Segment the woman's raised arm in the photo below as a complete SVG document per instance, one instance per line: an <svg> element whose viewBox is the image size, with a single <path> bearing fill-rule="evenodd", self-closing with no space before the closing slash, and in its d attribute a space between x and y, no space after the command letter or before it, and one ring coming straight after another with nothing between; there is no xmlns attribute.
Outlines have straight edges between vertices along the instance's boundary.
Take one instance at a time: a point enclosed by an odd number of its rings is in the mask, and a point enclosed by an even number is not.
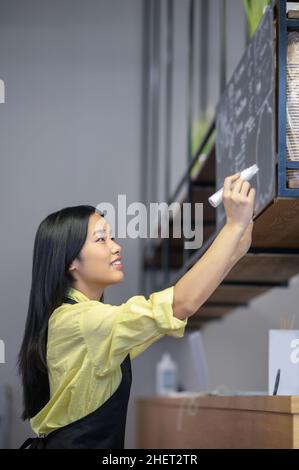
<svg viewBox="0 0 299 470"><path fill-rule="evenodd" d="M239 173L226 178L224 184L223 201L226 213L226 223L212 244L206 252L184 276L175 284L174 289L173 312L174 316L180 319L184 319L193 315L206 301L219 285L239 259L247 253L251 244L251 238L253 225L252 221L256 190L251 187L250 183L242 180Z"/></svg>

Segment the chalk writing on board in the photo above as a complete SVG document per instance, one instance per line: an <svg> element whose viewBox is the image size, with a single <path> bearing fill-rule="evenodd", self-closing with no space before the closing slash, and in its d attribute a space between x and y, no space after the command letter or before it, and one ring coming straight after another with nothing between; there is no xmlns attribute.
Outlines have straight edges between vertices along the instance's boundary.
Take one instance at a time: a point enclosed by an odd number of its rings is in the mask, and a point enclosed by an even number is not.
<svg viewBox="0 0 299 470"><path fill-rule="evenodd" d="M255 210L255 214L260 213L274 197L275 191L275 165L276 161L275 144L275 85L273 19L273 13L272 8L268 7L259 26L236 69L223 94L217 107L216 128L217 189L222 188L225 177L242 170L256 163L259 168L259 173L250 181L251 185L257 189ZM225 218L224 206L220 205L217 209L217 226L222 226Z"/></svg>

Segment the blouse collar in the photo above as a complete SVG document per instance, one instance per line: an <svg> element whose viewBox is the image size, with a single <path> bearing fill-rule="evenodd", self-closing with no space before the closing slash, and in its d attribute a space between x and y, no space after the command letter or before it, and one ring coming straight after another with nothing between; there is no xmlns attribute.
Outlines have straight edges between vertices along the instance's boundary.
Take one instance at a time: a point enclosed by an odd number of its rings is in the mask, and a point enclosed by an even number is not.
<svg viewBox="0 0 299 470"><path fill-rule="evenodd" d="M72 287L70 287L67 292L67 297L68 297L78 302L90 301L90 299L84 294L80 291Z"/></svg>

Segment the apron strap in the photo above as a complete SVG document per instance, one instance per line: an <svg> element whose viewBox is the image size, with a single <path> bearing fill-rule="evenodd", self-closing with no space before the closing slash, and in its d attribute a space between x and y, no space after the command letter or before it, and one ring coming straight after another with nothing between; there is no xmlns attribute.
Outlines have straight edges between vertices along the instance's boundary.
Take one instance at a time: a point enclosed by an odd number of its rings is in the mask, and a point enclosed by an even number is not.
<svg viewBox="0 0 299 470"><path fill-rule="evenodd" d="M25 440L23 444L18 448L20 449L25 449L33 442L33 438L29 438Z"/></svg>
<svg viewBox="0 0 299 470"><path fill-rule="evenodd" d="M38 449L45 448L45 438L43 437L38 437L34 438L30 438L26 439L19 449L26 449L28 446L29 448L30 449Z"/></svg>

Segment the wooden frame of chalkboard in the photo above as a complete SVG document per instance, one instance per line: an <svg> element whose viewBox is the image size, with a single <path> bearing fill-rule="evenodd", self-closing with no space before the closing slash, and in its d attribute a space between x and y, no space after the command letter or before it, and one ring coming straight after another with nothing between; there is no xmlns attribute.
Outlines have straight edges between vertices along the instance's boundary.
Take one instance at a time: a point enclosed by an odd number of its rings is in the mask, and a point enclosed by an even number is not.
<svg viewBox="0 0 299 470"><path fill-rule="evenodd" d="M299 19L287 19L287 3L295 3L295 0L279 0L276 5L277 11L277 32L278 42L277 46L278 54L278 131L278 188L277 193L278 197L299 197L299 188L294 189L287 186L287 170L299 170L299 161L288 161L287 158L287 77L287 36L290 31L299 31Z"/></svg>

